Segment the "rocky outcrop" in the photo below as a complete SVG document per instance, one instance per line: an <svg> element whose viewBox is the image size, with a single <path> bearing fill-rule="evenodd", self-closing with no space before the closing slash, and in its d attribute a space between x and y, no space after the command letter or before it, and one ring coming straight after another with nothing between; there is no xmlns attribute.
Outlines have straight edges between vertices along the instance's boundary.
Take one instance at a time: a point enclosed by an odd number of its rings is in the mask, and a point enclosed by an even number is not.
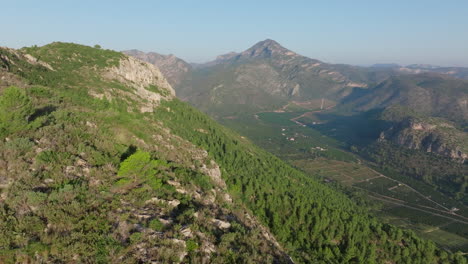
<svg viewBox="0 0 468 264"><path fill-rule="evenodd" d="M105 78L116 80L127 85L135 89L133 94L125 94L128 96L132 97L132 99L141 102L141 106L139 110L143 113L146 112L153 112L154 107L158 106L161 99L170 99L175 97L175 92L159 70L153 65L149 63L141 61L132 57L125 57L121 59L118 67L108 68L103 74ZM91 94L94 96L99 98L104 96L98 94ZM105 97L109 99L107 94Z"/></svg>
<svg viewBox="0 0 468 264"><path fill-rule="evenodd" d="M170 95L175 96L175 92L159 70L158 68L151 64L131 57L126 57L120 60L119 67L114 67L110 68L108 72L108 76L112 77L120 81L131 85L136 88L144 88L153 85L158 87L164 89L170 93Z"/></svg>
<svg viewBox="0 0 468 264"><path fill-rule="evenodd" d="M467 134L458 130L449 124L447 123L429 123L409 118L397 123L388 130L381 132L379 139L379 141L389 141L410 149L417 149L451 158L462 163L468 159L468 155L464 148L464 143L467 142Z"/></svg>
<svg viewBox="0 0 468 264"><path fill-rule="evenodd" d="M148 62L158 67L161 72L168 81L173 87L178 87L186 76L191 70L191 65L171 54L169 55L164 55L153 52L146 53L138 50L130 50L126 51L123 51L123 53L138 59L144 61Z"/></svg>
<svg viewBox="0 0 468 264"><path fill-rule="evenodd" d="M15 49L4 47L0 47L0 50L4 51L0 53L0 60L3 67L3 64L8 71L9 65L10 64L15 64L15 61L22 60L20 61L25 61L32 65L39 65L48 69L49 70L54 71L53 67L49 65L49 64L39 60L31 55L29 54L24 54ZM10 58L13 56L15 58Z"/></svg>

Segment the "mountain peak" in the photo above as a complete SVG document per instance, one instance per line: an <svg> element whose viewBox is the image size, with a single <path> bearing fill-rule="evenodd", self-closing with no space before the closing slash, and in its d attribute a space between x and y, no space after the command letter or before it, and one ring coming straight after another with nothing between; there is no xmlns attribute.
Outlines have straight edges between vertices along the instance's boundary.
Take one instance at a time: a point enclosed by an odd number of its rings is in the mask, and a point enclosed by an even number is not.
<svg viewBox="0 0 468 264"><path fill-rule="evenodd" d="M267 39L257 43L253 46L247 50L241 53L242 56L253 58L261 57L268 58L274 55L293 55L297 54L287 49L282 46L277 42L271 39Z"/></svg>
<svg viewBox="0 0 468 264"><path fill-rule="evenodd" d="M259 45L268 46L277 46L281 47L281 45L277 42L274 40L270 39L266 39L264 40L259 42L255 45L261 44Z"/></svg>

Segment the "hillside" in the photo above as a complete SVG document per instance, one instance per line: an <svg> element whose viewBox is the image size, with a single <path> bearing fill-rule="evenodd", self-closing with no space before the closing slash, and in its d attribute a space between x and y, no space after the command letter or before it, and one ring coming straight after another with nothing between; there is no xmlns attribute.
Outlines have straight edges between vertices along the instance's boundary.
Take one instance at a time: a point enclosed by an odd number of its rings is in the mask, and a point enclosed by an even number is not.
<svg viewBox="0 0 468 264"><path fill-rule="evenodd" d="M236 205L228 194L218 166L206 151L175 135L153 115L154 109L164 101L176 100L172 88L157 69L150 65L115 52L66 43L53 43L40 48L34 47L21 50L1 49L2 87L13 83L21 88L10 87L1 89L0 107L3 111L0 119L1 145L0 180L1 184L0 233L0 261L5 263L54 261L62 263L77 262L105 263L112 262L196 262L209 261L223 263L229 259L244 262L246 256L252 261L271 261L288 262L282 250L266 229L260 228L258 221L241 206ZM229 252L230 248L237 248L238 255L232 256Z"/></svg>
<svg viewBox="0 0 468 264"><path fill-rule="evenodd" d="M23 262L90 263L126 262L189 263L311 263L315 262L338 263L467 263L462 254L453 254L437 248L432 242L418 238L415 234L378 221L344 194L294 169L176 98L173 90L157 68L117 52L67 43L53 43L48 45L17 50L0 48L0 137L0 191L0 261L7 263Z"/></svg>

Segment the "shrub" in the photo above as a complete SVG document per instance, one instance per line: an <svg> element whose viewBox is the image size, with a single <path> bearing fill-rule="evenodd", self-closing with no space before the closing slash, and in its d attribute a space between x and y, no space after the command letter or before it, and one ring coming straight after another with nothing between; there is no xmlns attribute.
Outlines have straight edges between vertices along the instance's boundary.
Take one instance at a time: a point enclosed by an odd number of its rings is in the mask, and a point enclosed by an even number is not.
<svg viewBox="0 0 468 264"><path fill-rule="evenodd" d="M120 178L117 183L122 185L123 184L130 182L130 180L137 181L141 181L149 185L153 189L159 189L162 185L162 180L156 176L160 168L167 165L167 163L163 161L151 159L150 153L138 150L122 162L119 170L118 175Z"/></svg>
<svg viewBox="0 0 468 264"><path fill-rule="evenodd" d="M140 242L142 239L142 233L138 232L136 232L130 235L130 240L132 244Z"/></svg>
<svg viewBox="0 0 468 264"><path fill-rule="evenodd" d="M24 91L16 87L8 87L3 93L0 97L0 135L3 136L25 129L28 123L28 119L30 115L32 115L34 109L33 109L30 98L26 94Z"/></svg>
<svg viewBox="0 0 468 264"><path fill-rule="evenodd" d="M118 175L119 177L136 179L138 176L143 177L156 174L155 164L151 162L151 158L149 152L138 151L133 154L121 163L120 170L119 168Z"/></svg>
<svg viewBox="0 0 468 264"><path fill-rule="evenodd" d="M191 239L189 239L186 243L186 247L188 252L192 252L199 248L198 243Z"/></svg>
<svg viewBox="0 0 468 264"><path fill-rule="evenodd" d="M154 220L151 220L148 226L150 228L156 231L162 231L164 229L164 225L161 221L157 219L152 219Z"/></svg>
<svg viewBox="0 0 468 264"><path fill-rule="evenodd" d="M16 138L9 141L5 144L6 148L14 152L15 157L23 155L26 153L31 150L31 149L34 145L33 141L32 143L28 138Z"/></svg>

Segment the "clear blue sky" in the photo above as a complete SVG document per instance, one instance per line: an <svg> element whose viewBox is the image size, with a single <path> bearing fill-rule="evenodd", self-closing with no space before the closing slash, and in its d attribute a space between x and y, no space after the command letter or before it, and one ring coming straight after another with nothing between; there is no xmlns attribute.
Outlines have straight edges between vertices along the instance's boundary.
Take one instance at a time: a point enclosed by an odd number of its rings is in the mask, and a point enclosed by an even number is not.
<svg viewBox="0 0 468 264"><path fill-rule="evenodd" d="M68 0L0 0L1 23L0 28L0 45L17 48L34 44L41 45L54 41L64 41L92 45L97 44L114 50L137 49L175 55L191 62L201 62L211 60L217 55L233 51L241 51L266 38L274 39L284 46L303 55L333 63L366 64L394 62L404 64L417 63L468 66L468 0L404 0L383 1L379 0L274 1L250 0L223 1L183 0L148 1Z"/></svg>

